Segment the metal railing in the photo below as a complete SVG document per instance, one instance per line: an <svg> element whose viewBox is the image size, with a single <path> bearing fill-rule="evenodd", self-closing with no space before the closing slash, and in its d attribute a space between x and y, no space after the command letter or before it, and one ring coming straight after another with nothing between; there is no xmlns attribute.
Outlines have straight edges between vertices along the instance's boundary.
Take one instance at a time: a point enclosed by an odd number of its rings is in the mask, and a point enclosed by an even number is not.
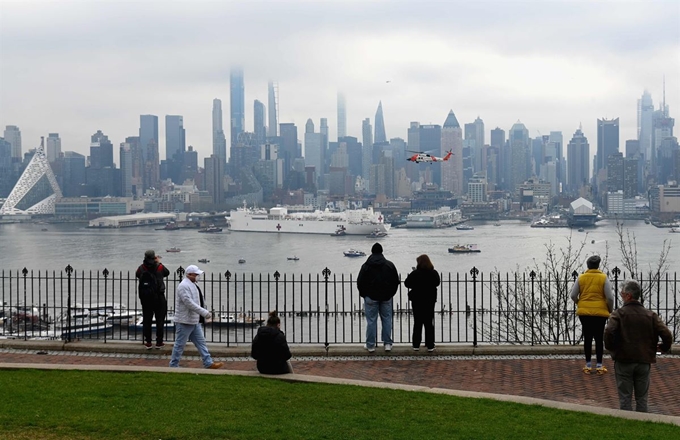
<svg viewBox="0 0 680 440"><path fill-rule="evenodd" d="M259 324L266 320L269 311L277 310L289 344L332 344L363 343L365 336L365 320L362 302L353 275L334 274L327 268L319 274L300 276L276 272L256 274L217 272L203 274L198 281L207 303L216 320L204 328L209 342L231 345L250 344ZM574 272L563 277L536 273L482 273L474 267L467 273L442 273L435 316L436 341L444 343L480 344L577 344L581 339L580 325L569 293L578 274ZM137 294L137 280L132 272L76 271L69 265L62 271L0 271L0 336L18 338L97 339L142 341L141 306ZM615 294L617 308L620 302L618 291L626 278L636 279L643 288L643 304L657 313L673 332L676 342L680 334L680 309L677 273L627 275L615 267L609 275ZM393 300L393 336L395 343L411 342L413 318L406 288L401 284ZM180 267L165 280L169 313L174 312L176 287L183 278L184 269ZM174 340L174 325L165 323L166 340Z"/></svg>

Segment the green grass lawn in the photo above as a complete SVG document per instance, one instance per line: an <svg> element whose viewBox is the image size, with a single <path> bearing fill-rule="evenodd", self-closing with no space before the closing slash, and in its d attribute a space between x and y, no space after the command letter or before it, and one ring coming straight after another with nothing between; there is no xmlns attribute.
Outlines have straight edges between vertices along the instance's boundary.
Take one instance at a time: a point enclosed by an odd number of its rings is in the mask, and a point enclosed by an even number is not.
<svg viewBox="0 0 680 440"><path fill-rule="evenodd" d="M257 377L148 373L129 373L86 371L0 370L0 439L271 439L400 439L507 438L530 439L680 438L680 426L644 422L481 399L470 399L444 395L352 386L287 382Z"/></svg>

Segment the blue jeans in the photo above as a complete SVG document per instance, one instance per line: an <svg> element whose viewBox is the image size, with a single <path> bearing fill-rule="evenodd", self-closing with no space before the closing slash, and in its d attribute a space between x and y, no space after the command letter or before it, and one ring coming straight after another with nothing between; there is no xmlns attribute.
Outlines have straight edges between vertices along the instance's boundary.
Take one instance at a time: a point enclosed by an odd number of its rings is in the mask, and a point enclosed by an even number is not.
<svg viewBox="0 0 680 440"><path fill-rule="evenodd" d="M392 299L385 301L377 301L365 296L364 301L365 313L367 322L366 333L366 345L369 349L375 347L377 335L377 321L378 315L380 315L382 330L382 340L384 344L393 344L392 334Z"/></svg>
<svg viewBox="0 0 680 440"><path fill-rule="evenodd" d="M197 349L202 359L205 368L209 367L214 363L207 348L201 324L189 324L175 323L176 340L175 341L169 366L172 367L179 367L179 361L183 353L187 341L191 341Z"/></svg>

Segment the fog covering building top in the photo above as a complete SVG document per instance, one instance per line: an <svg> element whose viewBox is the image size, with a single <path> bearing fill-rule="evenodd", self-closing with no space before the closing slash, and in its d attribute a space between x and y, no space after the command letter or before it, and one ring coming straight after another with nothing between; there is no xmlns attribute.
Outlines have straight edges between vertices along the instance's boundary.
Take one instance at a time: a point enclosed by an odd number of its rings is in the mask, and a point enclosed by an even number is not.
<svg viewBox="0 0 680 440"><path fill-rule="evenodd" d="M9 195L5 203L0 209L0 215L37 214L54 214L56 199L63 197L44 150L44 137L41 144Z"/></svg>

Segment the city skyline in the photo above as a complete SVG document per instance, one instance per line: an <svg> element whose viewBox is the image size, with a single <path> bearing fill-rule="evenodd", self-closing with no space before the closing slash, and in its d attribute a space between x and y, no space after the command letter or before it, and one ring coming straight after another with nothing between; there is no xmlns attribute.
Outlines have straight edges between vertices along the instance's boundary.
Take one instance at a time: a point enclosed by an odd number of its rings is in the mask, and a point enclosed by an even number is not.
<svg viewBox="0 0 680 440"><path fill-rule="evenodd" d="M338 1L320 4L288 1L279 3L174 3L170 6L146 2L133 5L114 3L2 3L0 18L0 126L15 125L21 130L23 153L39 145L41 136L59 132L62 150L88 155L91 134L101 129L114 145L116 162L119 166L118 147L127 137L138 135L140 115L154 115L164 121L166 115L182 115L187 143L198 152L200 163L213 152L212 100L230 101L230 70L242 67L245 95L245 131L253 131L253 101L268 103L268 81L278 83L278 123L295 123L300 143L306 120L311 118L318 129L321 118L327 118L330 141L337 140L337 94L342 93L346 98L347 135L362 139L362 123L367 117L374 126L376 109L381 101L387 138L406 138L410 122L442 125L451 109L463 125L480 117L485 123L485 136L496 126L508 132L518 120L525 125L531 138L560 130L566 142L580 126L591 144L591 157L597 137L597 119L620 119L619 151L625 152L625 140L637 139L637 102L648 89L657 110L661 102L665 75L665 100L673 116L680 103L680 33L676 25L680 16L680 3L667 1L578 3L574 2L515 3L501 2L468 3L394 2L386 9L383 2L358 3ZM160 126L159 149L164 159L166 126ZM225 110L223 127L228 130L230 116ZM291 18L283 25L278 19L282 13ZM93 17L110 16L108 25Z"/></svg>

